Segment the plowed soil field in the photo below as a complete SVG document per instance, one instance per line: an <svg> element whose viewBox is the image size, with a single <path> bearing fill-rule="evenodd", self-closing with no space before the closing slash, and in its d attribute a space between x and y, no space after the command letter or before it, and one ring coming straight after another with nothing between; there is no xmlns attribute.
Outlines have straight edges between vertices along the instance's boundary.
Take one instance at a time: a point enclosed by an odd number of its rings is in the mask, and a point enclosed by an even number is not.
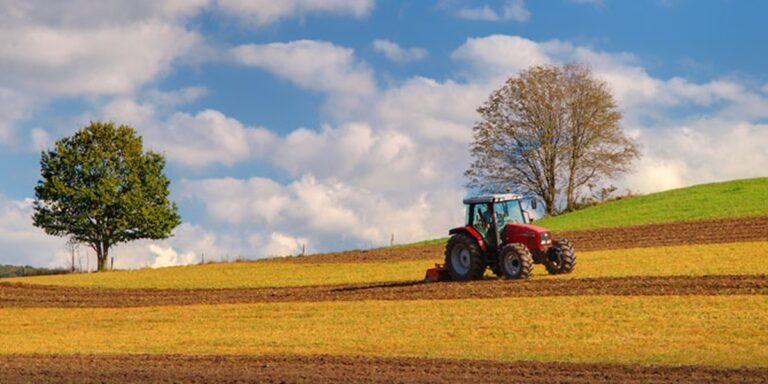
<svg viewBox="0 0 768 384"><path fill-rule="evenodd" d="M0 307L130 307L174 305L254 303L263 302L391 300L423 300L548 296L617 295L625 296L654 295L768 295L768 275L742 275L738 276L658 276L580 279L513 281L491 279L482 281L466 282L424 283L420 281L361 285L239 289L197 289L193 290L153 289L103 289L21 284L0 284Z"/></svg>
<svg viewBox="0 0 768 384"><path fill-rule="evenodd" d="M556 237L566 237L582 251L628 248L670 246L670 245L723 243L749 241L768 241L768 217L754 217L752 218L724 219L688 222L681 222L657 225L643 225L630 227L601 229L582 231L573 231L556 234Z"/></svg>
<svg viewBox="0 0 768 384"><path fill-rule="evenodd" d="M555 233L556 238L568 238L575 246L578 251L586 251L695 244L705 244L762 241L768 241L768 217L751 217L747 218L736 218L635 226ZM444 256L445 244L437 244L403 248L395 247L361 251L355 251L299 257L285 257L286 261L305 263L346 262L374 262L404 260L441 260Z"/></svg>
<svg viewBox="0 0 768 384"><path fill-rule="evenodd" d="M0 383L20 383L206 383L215 382L238 383L375 383L470 383L474 382L493 383L529 382L536 383L570 382L575 383L637 383L660 382L695 383L763 383L768 381L768 370L743 368L685 367L634 365L479 361L414 358L388 358L321 356L196 356L159 355L80 356L8 356L0 357Z"/></svg>
<svg viewBox="0 0 768 384"><path fill-rule="evenodd" d="M0 383L207 383L211 382L320 383L522 382L629 383L662 382L698 383L703 382L768 382L768 371L759 352L763 299L768 293L768 274L724 275L694 276L630 276L512 281L493 279L463 283L452 282L428 284L418 281L336 285L271 288L161 289L96 288L0 282L0 308L7 308L10 339L5 346L34 344L28 349L6 349L5 353L50 353L45 355L4 355L0 347ZM558 357L537 359L544 362L465 360L469 357L505 360L531 359L542 345L563 347L563 337L529 341L530 352L511 358L499 358L510 346L486 355L473 356L461 341L448 349L459 354L436 354L431 340L416 352L392 354L424 357L371 357L318 355L323 354L362 355L359 337L332 339L352 309L366 305L379 310L370 324L378 324L403 300L460 300L456 302L443 301L448 320L465 321L463 305L477 306L475 299L513 300L517 297L537 297L535 305L548 301L579 301L561 307L553 304L549 308L569 308L569 322L596 321L594 316L603 316L610 321L598 324L614 330L640 314L649 314L645 332L628 327L605 339L591 337L595 325L586 327L589 337L579 341L574 351L585 351L587 358ZM768 217L688 222L560 233L555 236L569 238L579 251L716 243L768 241ZM357 263L443 259L444 244L391 248L269 260L276 263ZM163 329L167 342L130 349L157 332L131 339L119 348L99 350L104 340L116 334L96 335L96 345L83 344L84 331L76 330L73 349L47 349L68 340L66 332L89 321L80 312L100 312L102 325L141 334L144 330ZM180 318L206 319L194 304L219 311L203 321L205 334L212 332L208 325L235 316L214 339L212 351L196 333L188 334L190 325L164 327ZM249 334L253 340L268 340L264 347L255 342L250 348L271 348L270 342L283 345L297 339L296 330L305 330L304 341L335 340L300 353L306 341L281 351L272 349L237 350L241 337L227 338L233 334ZM727 343L718 343L696 336L681 345L654 342L642 344L649 334L660 329L697 336L698 330L727 337ZM428 315L401 312L388 320L377 337L392 338L396 347L404 326L386 327L402 318L408 326L434 318L431 306ZM713 347L722 354L713 359L683 360L665 354L696 351L712 356ZM313 302L330 302L311 310L319 317L301 324L304 314L286 306L314 306ZM41 324L54 313L59 317L52 324L65 324L61 330L50 325L41 325L50 333L30 331L30 324ZM298 325L275 331L270 315L279 320L291 315ZM721 366L685 365L606 364L600 361L653 362L672 364L716 364ZM269 302L260 311L243 305L217 309L216 304L252 304ZM641 351L622 360L610 360L622 350ZM404 346L411 347L422 339L418 329ZM685 302L656 313L654 309L676 300ZM618 346L619 350L594 358L608 346ZM349 306L353 308L325 312L324 306ZM50 308L127 308L123 309L60 310ZM364 311L350 324L357 324L369 313ZM579 300L594 301L583 311ZM538 315L548 325L551 312ZM520 338L508 340L519 351ZM690 316L687 307L704 308ZM508 309L495 315L508 320ZM561 359L586 363L545 362ZM584 296L577 298L548 298L544 296ZM459 357L455 359L433 359L425 356ZM185 348L161 349L181 343ZM261 334L247 327L270 330ZM622 263L606 258L612 267ZM729 334L737 324L741 333ZM254 353L245 357L228 353ZM616 318L617 310L629 312ZM442 336L444 346L452 337ZM694 321L695 328L681 326ZM628 275L635 269L624 265ZM367 336L368 326L358 332ZM764 368L733 368L742 365ZM448 310L459 307L459 315ZM317 336L318 330L332 332ZM749 269L730 273L751 273ZM81 352L87 355L60 355ZM526 315L536 308L522 310Z"/></svg>

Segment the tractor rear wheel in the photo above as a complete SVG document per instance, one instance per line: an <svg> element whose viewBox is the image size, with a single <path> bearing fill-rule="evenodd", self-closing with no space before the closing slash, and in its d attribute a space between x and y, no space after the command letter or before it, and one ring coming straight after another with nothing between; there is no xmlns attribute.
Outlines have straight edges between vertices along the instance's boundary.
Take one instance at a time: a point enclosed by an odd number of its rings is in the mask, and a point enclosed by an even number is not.
<svg viewBox="0 0 768 384"><path fill-rule="evenodd" d="M465 234L460 233L455 235L450 238L446 246L445 257L445 265L452 279L458 281L476 280L482 278L486 268L485 264L483 260L480 248L475 239Z"/></svg>
<svg viewBox="0 0 768 384"><path fill-rule="evenodd" d="M533 268L533 258L530 252L523 244L517 243L503 245L499 254L498 268L504 278L511 279L522 279L527 278L531 275Z"/></svg>
<svg viewBox="0 0 768 384"><path fill-rule="evenodd" d="M567 239L557 240L555 245L549 248L546 253L545 266L549 274L563 274L572 272L575 267L576 261L575 253L572 245Z"/></svg>

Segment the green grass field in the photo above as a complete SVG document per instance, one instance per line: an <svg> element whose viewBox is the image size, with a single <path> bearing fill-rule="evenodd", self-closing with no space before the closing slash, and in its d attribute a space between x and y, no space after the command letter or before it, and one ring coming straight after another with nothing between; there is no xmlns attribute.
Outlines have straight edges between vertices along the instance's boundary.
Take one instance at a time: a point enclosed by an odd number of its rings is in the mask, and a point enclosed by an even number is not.
<svg viewBox="0 0 768 384"><path fill-rule="evenodd" d="M760 216L768 215L768 178L756 178L700 185L619 200L578 211L540 220L535 223L555 231L564 231L626 226L733 217Z"/></svg>
<svg viewBox="0 0 768 384"><path fill-rule="evenodd" d="M579 297L554 297L418 301L387 301L174 306L114 309L0 308L0 354L165 353L196 354L330 354L388 356L410 356L476 359L627 363L698 364L729 366L768 366L768 299L763 296L614 297L610 296L583 296Z"/></svg>
<svg viewBox="0 0 768 384"><path fill-rule="evenodd" d="M17 282L110 288L163 288L180 289L213 288L280 287L318 285L353 284L414 280L423 278L425 270L441 259L437 258L433 261L425 260L372 263L331 263L317 264L282 262L249 262L196 265L192 266L85 274L57 275L8 279L4 281ZM597 277L638 276L768 274L768 242L716 244L611 250L578 253L578 268L570 275L549 276L543 266L537 265L534 269L533 278L559 278L563 279Z"/></svg>

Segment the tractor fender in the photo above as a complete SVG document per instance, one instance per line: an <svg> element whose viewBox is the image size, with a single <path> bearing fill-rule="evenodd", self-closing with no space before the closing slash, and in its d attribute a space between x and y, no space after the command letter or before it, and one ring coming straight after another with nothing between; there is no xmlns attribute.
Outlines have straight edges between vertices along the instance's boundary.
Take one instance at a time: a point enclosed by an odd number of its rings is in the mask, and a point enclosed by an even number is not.
<svg viewBox="0 0 768 384"><path fill-rule="evenodd" d="M449 235L453 235L461 233L465 233L474 238L477 242L482 251L487 251L487 245L482 236L474 227L470 226L464 227L459 227L449 230Z"/></svg>

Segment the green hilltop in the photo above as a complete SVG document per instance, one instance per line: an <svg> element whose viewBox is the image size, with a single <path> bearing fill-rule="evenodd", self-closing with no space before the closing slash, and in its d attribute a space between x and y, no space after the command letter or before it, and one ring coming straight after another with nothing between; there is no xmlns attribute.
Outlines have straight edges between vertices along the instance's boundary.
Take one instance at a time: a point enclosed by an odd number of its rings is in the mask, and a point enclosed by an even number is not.
<svg viewBox="0 0 768 384"><path fill-rule="evenodd" d="M613 201L581 210L539 220L534 223L556 231L563 231L640 225L734 217L768 216L768 178L764 177L698 185L645 195L636 196Z"/></svg>

